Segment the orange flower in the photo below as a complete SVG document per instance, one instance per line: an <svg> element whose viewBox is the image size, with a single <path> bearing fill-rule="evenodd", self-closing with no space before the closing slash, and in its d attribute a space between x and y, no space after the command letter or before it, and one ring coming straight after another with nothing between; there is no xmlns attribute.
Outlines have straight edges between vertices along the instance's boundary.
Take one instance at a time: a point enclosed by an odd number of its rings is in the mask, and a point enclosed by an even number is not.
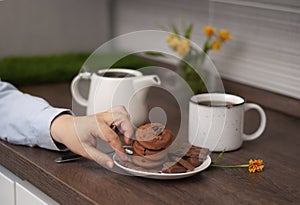
<svg viewBox="0 0 300 205"><path fill-rule="evenodd" d="M257 159L258 160L254 160L250 159L249 162L249 169L248 167L249 172L257 172L255 171L259 172L263 170L264 166L263 160Z"/></svg>
<svg viewBox="0 0 300 205"><path fill-rule="evenodd" d="M221 41L217 40L213 42L212 45L213 50L218 51L220 50L221 46Z"/></svg>
<svg viewBox="0 0 300 205"><path fill-rule="evenodd" d="M248 170L250 173L259 172L263 171L264 165L264 164L263 160L259 159L255 160L250 159L248 164L232 165L218 165L216 164L222 157L225 152L225 150L223 150L217 157L215 160L213 160L210 166L214 167L227 168L248 168Z"/></svg>
<svg viewBox="0 0 300 205"><path fill-rule="evenodd" d="M216 31L214 27L210 26L206 26L205 28L204 26L203 32L208 36L212 36L215 32Z"/></svg>
<svg viewBox="0 0 300 205"><path fill-rule="evenodd" d="M223 41L227 40L231 40L232 38L232 37L229 31L225 29L224 29L220 30L220 31L218 35L218 38L222 40Z"/></svg>

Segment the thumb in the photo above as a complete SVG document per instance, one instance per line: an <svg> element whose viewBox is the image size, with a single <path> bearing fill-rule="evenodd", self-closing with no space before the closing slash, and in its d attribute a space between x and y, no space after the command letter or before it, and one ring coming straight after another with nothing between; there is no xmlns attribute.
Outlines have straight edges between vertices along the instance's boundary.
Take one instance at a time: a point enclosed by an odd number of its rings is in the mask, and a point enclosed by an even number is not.
<svg viewBox="0 0 300 205"><path fill-rule="evenodd" d="M85 157L90 159L93 160L99 164L103 166L105 166L109 168L113 168L114 167L114 163L113 161L108 155L101 152L96 148L91 146L87 146L89 147L85 147L85 150L88 155L89 156L85 156Z"/></svg>

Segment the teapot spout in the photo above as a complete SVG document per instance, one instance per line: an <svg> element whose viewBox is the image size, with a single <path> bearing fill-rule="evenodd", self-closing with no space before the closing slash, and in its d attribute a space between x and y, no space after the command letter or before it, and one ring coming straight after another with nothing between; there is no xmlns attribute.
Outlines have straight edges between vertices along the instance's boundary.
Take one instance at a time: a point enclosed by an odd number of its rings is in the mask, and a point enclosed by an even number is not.
<svg viewBox="0 0 300 205"><path fill-rule="evenodd" d="M133 84L134 88L136 91L140 89L146 88L151 86L160 85L161 83L160 78L156 75L147 75L145 76L139 77L134 80Z"/></svg>

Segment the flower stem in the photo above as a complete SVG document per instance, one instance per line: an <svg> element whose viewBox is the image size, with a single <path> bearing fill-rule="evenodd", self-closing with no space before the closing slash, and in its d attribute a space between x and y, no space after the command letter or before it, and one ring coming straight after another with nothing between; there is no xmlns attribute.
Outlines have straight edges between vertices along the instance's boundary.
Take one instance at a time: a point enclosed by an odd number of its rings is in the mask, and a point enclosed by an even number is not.
<svg viewBox="0 0 300 205"><path fill-rule="evenodd" d="M235 165L219 165L211 164L210 166L214 167L225 168L238 168L249 167L249 164Z"/></svg>
<svg viewBox="0 0 300 205"><path fill-rule="evenodd" d="M204 44L203 51L204 53L208 54L208 52L211 48L210 42L212 37L213 36L208 36Z"/></svg>
<svg viewBox="0 0 300 205"><path fill-rule="evenodd" d="M216 159L211 163L214 164L221 159L224 153L225 153L225 149L220 153L219 154Z"/></svg>

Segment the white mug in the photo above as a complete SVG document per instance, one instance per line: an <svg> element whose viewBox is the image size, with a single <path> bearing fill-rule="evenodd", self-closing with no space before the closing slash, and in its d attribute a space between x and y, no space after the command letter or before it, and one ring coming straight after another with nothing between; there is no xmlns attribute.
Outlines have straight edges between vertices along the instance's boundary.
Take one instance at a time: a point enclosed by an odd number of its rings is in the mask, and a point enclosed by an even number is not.
<svg viewBox="0 0 300 205"><path fill-rule="evenodd" d="M243 141L253 140L262 135L266 125L266 116L264 111L259 105L252 103L245 103L244 99L238 96L229 94L219 93L206 93L192 96L189 103L189 142L194 145L208 148L212 151L230 151L235 150L241 147ZM251 109L257 110L260 116L260 124L257 130L251 134L246 134L243 132L244 118L244 113Z"/></svg>
<svg viewBox="0 0 300 205"><path fill-rule="evenodd" d="M143 124L147 120L148 114L148 109L146 101L146 96L150 86L158 86L161 82L157 75L143 75L139 70L125 69L122 68L118 69L107 69L99 70L94 73L81 73L74 78L71 85L71 91L73 97L77 103L87 108L87 115L105 111L112 107L121 105L125 106L131 117L132 123L136 126ZM81 79L90 79L91 81L88 99L85 99L80 93L78 85Z"/></svg>

